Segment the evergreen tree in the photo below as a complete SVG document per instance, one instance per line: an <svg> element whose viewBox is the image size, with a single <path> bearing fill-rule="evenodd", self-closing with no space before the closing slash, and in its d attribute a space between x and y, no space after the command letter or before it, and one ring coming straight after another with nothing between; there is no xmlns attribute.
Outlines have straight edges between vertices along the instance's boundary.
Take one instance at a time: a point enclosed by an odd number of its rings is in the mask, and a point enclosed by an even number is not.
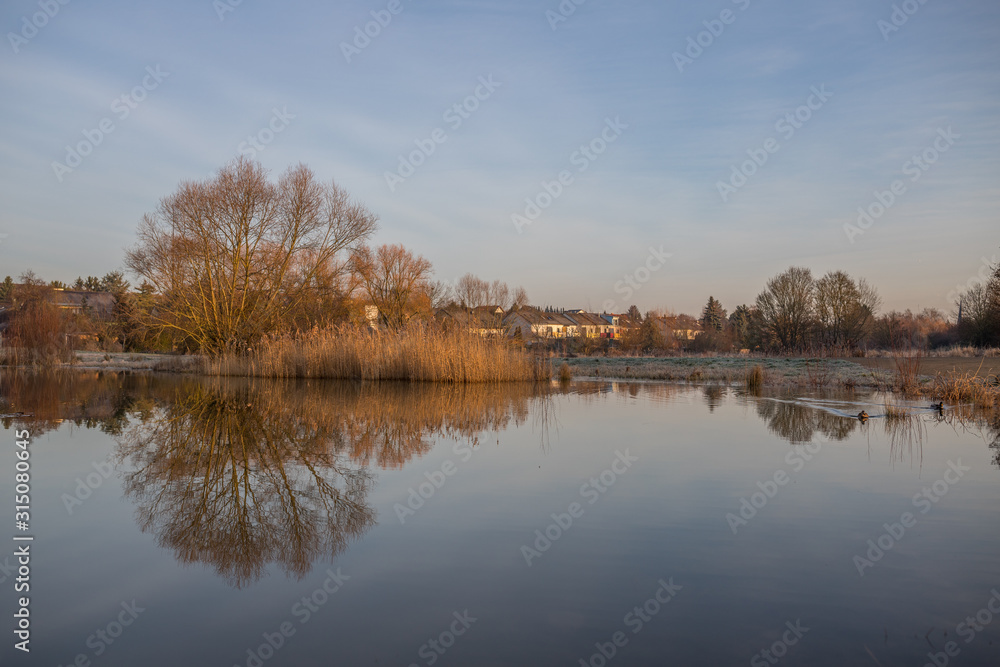
<svg viewBox="0 0 1000 667"><path fill-rule="evenodd" d="M14 282L9 274L0 285L0 301L9 301L12 299L14 288Z"/></svg>
<svg viewBox="0 0 1000 667"><path fill-rule="evenodd" d="M633 304L628 310L627 314L630 320L634 322L641 323L643 319L641 313L636 305Z"/></svg>
<svg viewBox="0 0 1000 667"><path fill-rule="evenodd" d="M108 292L118 296L122 294L127 293L130 288L130 284L126 281L122 272L117 271L107 273L100 281L100 291Z"/></svg>
<svg viewBox="0 0 1000 667"><path fill-rule="evenodd" d="M666 342L658 327L657 327L653 318L648 316L642 323L640 327L639 334L640 345L643 350L648 352L666 347Z"/></svg>
<svg viewBox="0 0 1000 667"><path fill-rule="evenodd" d="M722 308L721 303L710 296L708 301L702 312L702 316L700 322L704 329L713 329L721 332L725 326L727 315L725 309Z"/></svg>

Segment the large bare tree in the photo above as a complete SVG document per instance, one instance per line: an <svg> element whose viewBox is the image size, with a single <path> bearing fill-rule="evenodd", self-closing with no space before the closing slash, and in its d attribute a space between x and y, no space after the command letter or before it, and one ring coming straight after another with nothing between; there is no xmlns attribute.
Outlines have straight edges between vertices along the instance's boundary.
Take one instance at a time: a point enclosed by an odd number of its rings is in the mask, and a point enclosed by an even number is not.
<svg viewBox="0 0 1000 667"><path fill-rule="evenodd" d="M305 300L314 298L317 282L327 283L346 268L338 256L362 243L375 231L378 218L365 207L352 201L346 191L333 183L322 185L304 164L289 168L275 184L268 179L268 172L257 162L241 156L220 170L216 176L204 181L182 183L176 192L162 200L154 213L145 215L139 227L137 244L126 253L127 268L149 281L164 298L156 310L155 324L179 334L190 346L212 353L239 351L251 345L263 335L287 327L290 316Z"/></svg>
<svg viewBox="0 0 1000 667"><path fill-rule="evenodd" d="M813 306L814 282L809 268L792 267L783 273L769 280L764 291L756 298L756 306L761 315L766 329L774 344L783 349L800 348L806 344L813 321L814 310Z"/></svg>
<svg viewBox="0 0 1000 667"><path fill-rule="evenodd" d="M876 289L863 279L856 281L843 271L831 271L815 282L815 311L825 342L836 345L856 346L869 332L875 320L876 313L881 301Z"/></svg>

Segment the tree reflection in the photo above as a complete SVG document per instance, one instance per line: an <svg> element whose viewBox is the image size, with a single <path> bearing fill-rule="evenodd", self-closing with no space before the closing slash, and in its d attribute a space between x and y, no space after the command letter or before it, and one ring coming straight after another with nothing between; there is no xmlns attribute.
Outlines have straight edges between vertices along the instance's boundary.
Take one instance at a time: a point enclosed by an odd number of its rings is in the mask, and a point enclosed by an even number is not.
<svg viewBox="0 0 1000 667"><path fill-rule="evenodd" d="M302 578L319 558L331 560L376 523L375 511L366 501L375 477L369 467L396 468L432 449L434 435L470 438L475 445L479 433L486 429L500 429L527 416L535 391L532 387L426 387L323 383L287 383L238 380L184 383L164 399L148 419L133 424L119 437L118 459L123 469L125 495L136 504L139 528L155 535L160 546L173 550L180 562L209 564L232 585L239 587L260 579L269 565L274 563L289 577Z"/></svg>
<svg viewBox="0 0 1000 667"><path fill-rule="evenodd" d="M334 556L375 522L375 512L364 503L373 478L366 469L351 465L332 443L339 435L273 403L247 386L218 388L197 384L184 396L167 406L161 415L128 429L120 440L119 457L131 464L124 480L125 493L137 506L137 519L142 530L154 532L161 547L173 549L178 559L185 563L204 562L210 564L235 587L259 579L267 563L277 563L289 576L303 577L319 555Z"/></svg>
<svg viewBox="0 0 1000 667"><path fill-rule="evenodd" d="M843 441L859 426L858 421L790 401L770 399L757 399L756 410L760 418L766 422L770 431L794 444L810 443L818 432L830 440Z"/></svg>

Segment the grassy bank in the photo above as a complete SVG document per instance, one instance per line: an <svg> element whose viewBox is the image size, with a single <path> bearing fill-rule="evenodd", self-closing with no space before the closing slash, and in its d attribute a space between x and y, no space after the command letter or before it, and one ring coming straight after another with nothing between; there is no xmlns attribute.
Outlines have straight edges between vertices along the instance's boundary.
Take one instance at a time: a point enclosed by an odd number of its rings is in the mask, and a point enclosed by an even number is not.
<svg viewBox="0 0 1000 667"><path fill-rule="evenodd" d="M925 359L909 357L881 360L875 365L863 359L714 356L690 356L686 357L580 357L554 361L566 365L574 377L583 378L656 380L675 382L716 383L758 389L762 387L855 389L862 388L931 398L952 403L963 403L988 408L1000 408L1000 381L993 366L996 359L943 358Z"/></svg>
<svg viewBox="0 0 1000 667"><path fill-rule="evenodd" d="M288 335L265 340L246 355L211 358L206 361L204 371L207 375L283 378L301 378L458 383L487 383L549 380L552 374L551 364L532 355L502 339L485 338L462 331L416 326L397 332L371 330L363 327L341 326L315 330L295 336Z"/></svg>
<svg viewBox="0 0 1000 667"><path fill-rule="evenodd" d="M757 386L865 386L876 387L870 372L846 359L721 356L686 356L682 357L581 357L566 359L575 377L656 380L679 382L717 382L727 384L743 384L750 373L752 383Z"/></svg>

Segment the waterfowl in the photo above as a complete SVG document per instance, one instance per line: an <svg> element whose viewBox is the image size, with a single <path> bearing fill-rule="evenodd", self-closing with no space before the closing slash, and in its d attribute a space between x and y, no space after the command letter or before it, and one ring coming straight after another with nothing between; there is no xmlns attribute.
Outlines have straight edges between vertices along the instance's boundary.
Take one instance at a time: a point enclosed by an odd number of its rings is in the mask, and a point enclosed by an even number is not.
<svg viewBox="0 0 1000 667"><path fill-rule="evenodd" d="M932 402L931 409L941 411L943 410L943 402L933 403Z"/></svg>
<svg viewBox="0 0 1000 667"><path fill-rule="evenodd" d="M869 416L866 411L861 411L857 416L858 419L863 422L867 420Z"/></svg>

